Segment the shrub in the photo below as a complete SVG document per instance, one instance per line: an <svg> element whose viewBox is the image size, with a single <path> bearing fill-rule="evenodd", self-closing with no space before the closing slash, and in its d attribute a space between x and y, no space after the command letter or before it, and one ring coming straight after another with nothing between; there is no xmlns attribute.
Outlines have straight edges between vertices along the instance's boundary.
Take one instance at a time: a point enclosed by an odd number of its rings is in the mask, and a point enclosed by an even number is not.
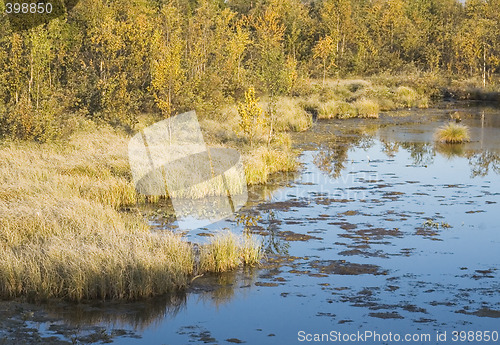
<svg viewBox="0 0 500 345"><path fill-rule="evenodd" d="M250 144L253 147L254 137L256 136L256 132L263 124L263 112L262 108L258 105L259 99L255 95L255 91L253 87L250 87L248 91L245 94L245 103L238 103L238 113L240 117L240 123L239 123L241 131L249 138Z"/></svg>
<svg viewBox="0 0 500 345"><path fill-rule="evenodd" d="M58 106L56 100L52 99L43 101L38 110L24 98L17 104L6 108L0 115L0 135L8 138L44 142L51 141L60 138L65 126L65 118L61 115L63 108Z"/></svg>

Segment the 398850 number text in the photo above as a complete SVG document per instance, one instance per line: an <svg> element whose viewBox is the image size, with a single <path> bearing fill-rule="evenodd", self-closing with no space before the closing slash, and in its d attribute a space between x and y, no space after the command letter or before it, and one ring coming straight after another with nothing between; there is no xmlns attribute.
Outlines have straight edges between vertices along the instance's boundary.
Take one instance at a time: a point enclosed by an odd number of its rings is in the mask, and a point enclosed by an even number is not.
<svg viewBox="0 0 500 345"><path fill-rule="evenodd" d="M26 3L10 2L5 3L6 10L5 8L5 13L10 14L37 14L35 13L42 14L49 14L52 12L53 8L52 4L48 2L46 3L41 2L37 3Z"/></svg>

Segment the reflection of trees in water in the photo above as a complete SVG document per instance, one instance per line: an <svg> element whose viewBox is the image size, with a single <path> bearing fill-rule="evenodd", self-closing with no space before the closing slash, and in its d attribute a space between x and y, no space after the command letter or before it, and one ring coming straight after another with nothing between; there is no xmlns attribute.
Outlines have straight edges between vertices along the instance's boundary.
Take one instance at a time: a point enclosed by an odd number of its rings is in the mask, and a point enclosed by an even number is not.
<svg viewBox="0 0 500 345"><path fill-rule="evenodd" d="M494 171L496 174L500 174L500 157L497 153L486 150L479 153L472 155L468 157L469 163L472 168L472 177L482 176L486 176L490 170Z"/></svg>
<svg viewBox="0 0 500 345"><path fill-rule="evenodd" d="M398 142L381 140L382 151L388 158L394 158L401 148L405 150L411 155L413 165L420 166L433 165L436 154L438 153L447 158L452 158L456 156L467 158L471 167L471 177L484 176L492 171L500 175L500 157L499 153L488 149L474 150L467 150L467 145L463 144L450 144L419 142ZM314 158L314 164L323 172L334 178L338 178L346 166L349 156L349 149L356 148L366 149L373 145L373 138L369 137L341 137L322 144L320 149Z"/></svg>
<svg viewBox="0 0 500 345"><path fill-rule="evenodd" d="M289 251L290 244L285 240L279 236L279 226L281 223L276 216L276 212L272 210L268 210L265 212L267 215L267 234L264 240L263 246L266 254L289 255L288 249Z"/></svg>
<svg viewBox="0 0 500 345"><path fill-rule="evenodd" d="M314 158L314 164L322 171L330 176L334 178L338 178L345 167L346 162L348 158L348 152L350 147L344 144L331 147L326 148L328 149L322 149L318 153Z"/></svg>
<svg viewBox="0 0 500 345"><path fill-rule="evenodd" d="M448 158L459 157L466 157L471 168L471 177L486 176L491 170L497 174L500 174L500 155L496 152L487 149L477 150L466 150L466 145L462 144L461 145L437 144L435 147L435 151Z"/></svg>
<svg viewBox="0 0 500 345"><path fill-rule="evenodd" d="M399 144L401 147L409 152L413 160L413 164L417 166L421 166L430 165L434 162L435 152L434 145L430 143L407 142L403 142Z"/></svg>
<svg viewBox="0 0 500 345"><path fill-rule="evenodd" d="M398 153L399 152L400 144L399 142L394 142L383 140L381 140L382 147L383 152L389 157L391 158L395 157L396 153Z"/></svg>
<svg viewBox="0 0 500 345"><path fill-rule="evenodd" d="M364 136L358 132L353 135L344 137L335 137L330 141L321 143L319 152L315 156L313 162L321 171L333 178L338 178L344 169L348 159L349 150L354 147L365 149L371 147L373 144L373 137Z"/></svg>
<svg viewBox="0 0 500 345"><path fill-rule="evenodd" d="M62 318L64 322L70 325L85 326L100 324L130 326L138 330L143 330L154 324L159 324L164 318L173 318L185 307L186 301L186 292L179 292L164 296L133 302L113 301L93 302L73 304L63 302L55 304L49 304L44 308L51 317Z"/></svg>
<svg viewBox="0 0 500 345"><path fill-rule="evenodd" d="M255 235L259 235L263 237L263 241L262 246L266 254L288 255L289 243L279 236L281 221L277 216L278 211L270 209L259 210L255 209L250 211L240 212L236 215L237 224L243 224L244 232Z"/></svg>

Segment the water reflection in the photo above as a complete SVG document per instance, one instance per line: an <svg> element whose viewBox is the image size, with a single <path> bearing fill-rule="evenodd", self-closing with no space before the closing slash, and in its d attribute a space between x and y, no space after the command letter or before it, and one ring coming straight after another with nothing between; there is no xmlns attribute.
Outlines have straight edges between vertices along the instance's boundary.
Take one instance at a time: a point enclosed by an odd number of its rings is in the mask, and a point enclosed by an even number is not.
<svg viewBox="0 0 500 345"><path fill-rule="evenodd" d="M126 327L131 327L137 330L143 330L161 322L166 319L174 318L178 313L186 307L186 292L179 292L164 296L147 299L138 302L108 301L73 304L65 302L47 304L44 308L50 317L61 318L70 326L85 326L89 325L102 324Z"/></svg>
<svg viewBox="0 0 500 345"><path fill-rule="evenodd" d="M485 176L489 173L490 169L496 173L496 174L500 174L500 156L496 152L492 152L487 150L473 155L468 157L469 163L472 168L472 177L481 176Z"/></svg>
<svg viewBox="0 0 500 345"><path fill-rule="evenodd" d="M335 179L339 177L346 168L349 158L349 152L355 149L368 149L374 145L375 140L381 144L381 151L389 158L393 158L402 149L409 153L414 166L429 166L433 164L437 153L451 160L457 157L467 158L471 169L470 176L475 177L485 176L491 171L500 174L500 141L497 132L500 127L500 118L497 110L480 110L456 111L452 113L460 117L460 121L470 127L472 142L464 144L443 144L433 140L434 131L445 122L449 120L449 111L438 112L438 116L429 119L423 123L407 123L398 127L386 126L381 122L372 126L368 130L364 127L356 130L349 130L320 143L319 148L314 158L314 164L323 172ZM370 157L366 156L368 162Z"/></svg>
<svg viewBox="0 0 500 345"><path fill-rule="evenodd" d="M333 178L338 178L343 170L345 169L348 158L349 149L356 147L367 146L371 144L371 138L367 136L361 131L354 132L352 131L345 136L334 137L329 141L320 143L320 148L314 158L314 164L323 172Z"/></svg>
<svg viewBox="0 0 500 345"><path fill-rule="evenodd" d="M435 153L435 149L433 144L429 143L400 143L401 147L411 154L410 155L413 160L413 165L418 166L422 166L431 165L434 161Z"/></svg>
<svg viewBox="0 0 500 345"><path fill-rule="evenodd" d="M281 222L277 216L276 217L277 212L272 210L265 211L266 217L267 228L266 229L267 234L264 239L263 246L266 254L283 255L288 255L289 253L290 244L279 235Z"/></svg>
<svg viewBox="0 0 500 345"><path fill-rule="evenodd" d="M450 330L467 324L478 329L494 327L500 306L494 297L498 290L498 224L494 205L500 203L498 191L500 169L497 139L489 134L488 123L496 123L486 114L483 122L476 116L462 116L462 121L472 126L474 142L462 145L435 144L432 139L433 131L449 118L447 112L441 117L414 124L353 130L334 134L336 122L318 123L322 128L305 139L315 148L303 153L304 166L299 180L294 184L291 175L264 186L250 188L248 206L240 211L236 220L226 224L233 229L237 222L244 231L263 236L263 244L270 259L268 264L260 269L197 277L184 294L134 303L106 303L52 308L52 315L77 324L124 324L139 330L148 328L136 343L203 343L244 342L254 344L289 344L300 327L327 329L334 323L345 333L364 328L381 332L398 329L410 332L435 329ZM473 177L489 175L480 184L467 180L469 169ZM364 197L346 198L353 191L363 191ZM356 122L345 121L344 125L355 126ZM331 182L331 177L345 180ZM122 344L132 344L127 338Z"/></svg>
<svg viewBox="0 0 500 345"><path fill-rule="evenodd" d="M251 268L218 274L208 274L195 278L188 290L167 295L133 302L113 301L87 302L76 304L65 302L55 302L47 304L43 307L49 318L58 319L64 319L68 332L73 331L73 327L82 328L101 324L110 327L117 327L130 328L140 332L163 323L167 320L174 319L178 314L187 311L188 295L194 296L199 302L208 303L217 308L232 301L238 295L235 291L244 292L243 288L252 286L256 278L256 270Z"/></svg>
<svg viewBox="0 0 500 345"><path fill-rule="evenodd" d="M252 286L256 278L256 270L252 268L246 268L241 270L216 274L208 274L194 280L190 289L190 293L197 293L197 299L204 303L208 303L218 308L225 304L229 303L238 296L237 292L245 294L245 288Z"/></svg>

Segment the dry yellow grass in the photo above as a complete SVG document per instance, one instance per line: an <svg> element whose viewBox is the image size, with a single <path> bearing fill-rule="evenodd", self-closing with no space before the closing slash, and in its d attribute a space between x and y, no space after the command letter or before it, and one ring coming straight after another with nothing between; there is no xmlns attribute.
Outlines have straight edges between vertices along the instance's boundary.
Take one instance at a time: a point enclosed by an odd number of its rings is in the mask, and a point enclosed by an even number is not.
<svg viewBox="0 0 500 345"><path fill-rule="evenodd" d="M304 110L299 99L287 97L282 97L277 100L276 109L276 117L274 120L274 127L276 131L302 131L308 129L312 124L312 116Z"/></svg>
<svg viewBox="0 0 500 345"><path fill-rule="evenodd" d="M440 142L445 143L451 144L469 142L470 140L469 130L467 126L454 123L455 122L451 122L439 128L438 129L435 134L435 139Z"/></svg>
<svg viewBox="0 0 500 345"><path fill-rule="evenodd" d="M262 245L254 237L248 234L241 236L237 236L229 231L221 231L213 237L211 242L200 249L200 267L202 271L217 272L224 272L235 268L242 264L246 266L254 266L258 264L262 257Z"/></svg>
<svg viewBox="0 0 500 345"><path fill-rule="evenodd" d="M161 294L187 286L192 275L198 273L192 245L172 233L160 234L151 232L143 216L137 211L123 211L124 207L134 205L142 198L136 193L129 174L127 155L128 137L117 133L109 128L93 129L85 134L77 134L64 144L41 144L8 142L0 144L0 298L9 298L24 296L35 299L58 297L72 300L93 299L134 299ZM226 267L235 267L231 261Z"/></svg>
<svg viewBox="0 0 500 345"><path fill-rule="evenodd" d="M263 184L268 182L270 176L278 172L285 172L294 171L297 169L296 154L290 149L278 149L262 146L251 151L245 158L245 172L248 184Z"/></svg>
<svg viewBox="0 0 500 345"><path fill-rule="evenodd" d="M354 105L356 108L358 115L358 117L365 118L378 118L380 109L379 104L375 101L370 99L366 99L362 98L362 99L357 100Z"/></svg>

